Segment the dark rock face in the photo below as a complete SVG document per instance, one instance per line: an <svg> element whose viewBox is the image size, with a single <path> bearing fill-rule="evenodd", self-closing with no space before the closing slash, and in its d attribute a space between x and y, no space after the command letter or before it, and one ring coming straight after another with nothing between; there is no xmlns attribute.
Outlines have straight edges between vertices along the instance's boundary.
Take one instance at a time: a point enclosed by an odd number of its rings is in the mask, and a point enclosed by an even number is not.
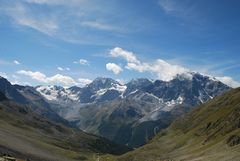
<svg viewBox="0 0 240 161"><path fill-rule="evenodd" d="M2 96L0 96L3 100L5 99L4 96L13 101L24 106L28 106L29 107L37 114L41 116L49 119L55 122L64 123L62 124L69 125L68 121L67 121L59 116L56 112L52 110L48 102L46 102L40 94L36 91L34 87L17 85L12 85L7 79L0 77L0 93L2 93ZM22 113L26 113L25 111L21 111Z"/></svg>
<svg viewBox="0 0 240 161"><path fill-rule="evenodd" d="M134 79L130 81L130 82L126 84L127 88L124 93L124 96L127 96L133 92L137 90L144 90L142 89L146 88L152 84L152 82L150 80L142 78L138 79Z"/></svg>
<svg viewBox="0 0 240 161"><path fill-rule="evenodd" d="M88 103L99 102L103 102L113 100L117 98L122 94L114 88L118 87L116 86L121 86L122 85L118 82L110 78L104 78L98 77L100 78L97 78L91 83L85 87L82 88L82 90L81 95L79 95L81 103ZM98 91L102 90L105 89L110 89L105 92L101 97L98 97ZM112 88L114 89L111 89Z"/></svg>
<svg viewBox="0 0 240 161"><path fill-rule="evenodd" d="M0 92L1 92L10 99L11 99L21 104L27 104L28 102L28 100L22 96L12 84L6 79L2 77L0 77Z"/></svg>
<svg viewBox="0 0 240 161"><path fill-rule="evenodd" d="M7 98L1 91L0 93L0 101L4 101L8 99Z"/></svg>
<svg viewBox="0 0 240 161"><path fill-rule="evenodd" d="M232 147L233 146L239 145L240 143L240 136L234 135L230 136L227 140L227 144Z"/></svg>

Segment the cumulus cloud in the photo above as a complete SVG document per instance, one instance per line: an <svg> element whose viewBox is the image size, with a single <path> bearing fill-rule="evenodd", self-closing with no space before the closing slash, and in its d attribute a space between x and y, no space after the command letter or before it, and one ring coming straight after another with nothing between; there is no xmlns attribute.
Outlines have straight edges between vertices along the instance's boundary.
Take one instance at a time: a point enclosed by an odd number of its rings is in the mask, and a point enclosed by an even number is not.
<svg viewBox="0 0 240 161"><path fill-rule="evenodd" d="M29 71L21 70L16 72L19 74L20 74L28 76L35 80L38 80L36 81L47 83L47 81L46 77L47 79L46 75L40 72L36 71L37 72Z"/></svg>
<svg viewBox="0 0 240 161"><path fill-rule="evenodd" d="M129 63L126 66L127 69L131 70L135 70L139 72L150 72L156 75L158 79L165 80L163 81L168 81L174 78L177 74L181 74L185 73L190 70L177 65L174 65L170 64L165 61L161 59L157 59L156 61L149 63Z"/></svg>
<svg viewBox="0 0 240 161"><path fill-rule="evenodd" d="M227 85L233 88L235 88L240 87L240 83L236 81L232 78L227 76L222 76L224 77L217 77L215 78Z"/></svg>
<svg viewBox="0 0 240 161"><path fill-rule="evenodd" d="M55 76L48 77L44 74L38 71L29 71L21 70L16 72L19 74L23 74L22 75L28 76L37 81L42 83L55 84L60 84L68 86L72 85L76 85L77 84L75 80L72 78L68 76L66 76L59 74L53 75Z"/></svg>
<svg viewBox="0 0 240 161"><path fill-rule="evenodd" d="M161 59L157 59L156 61L150 62L141 62L133 52L127 51L121 48L117 47L116 47L111 50L110 51L109 55L113 57L119 57L123 58L127 61L127 65L125 67L126 69L133 70L140 72L149 72L157 76L155 77L161 80L168 81L172 79L178 74L186 73L189 70L185 68L178 65L173 65Z"/></svg>
<svg viewBox="0 0 240 161"><path fill-rule="evenodd" d="M135 63L139 63L139 61L133 52L131 52L121 49L123 48L116 47L112 49L111 48L109 55L113 57L120 57L124 59L128 62Z"/></svg>
<svg viewBox="0 0 240 161"><path fill-rule="evenodd" d="M118 65L114 63L107 63L106 65L106 69L113 72L114 74L118 74L124 70Z"/></svg>
<svg viewBox="0 0 240 161"><path fill-rule="evenodd" d="M79 78L78 81L80 86L84 86L89 84L93 81L92 80L85 78Z"/></svg>
<svg viewBox="0 0 240 161"><path fill-rule="evenodd" d="M14 60L14 64L19 65L20 65L20 62L16 60Z"/></svg>

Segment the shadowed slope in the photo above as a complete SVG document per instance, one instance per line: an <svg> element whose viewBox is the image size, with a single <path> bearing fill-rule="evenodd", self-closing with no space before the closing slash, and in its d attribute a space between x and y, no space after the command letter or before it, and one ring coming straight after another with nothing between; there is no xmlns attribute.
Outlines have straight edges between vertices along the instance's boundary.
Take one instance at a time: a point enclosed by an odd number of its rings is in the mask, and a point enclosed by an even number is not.
<svg viewBox="0 0 240 161"><path fill-rule="evenodd" d="M76 129L69 128L61 124L57 124L32 112L31 108L17 104L17 103L5 99L0 102L0 154L6 153L11 155L17 157L24 159L29 159L33 161L61 161L90 160L94 160L97 153L102 153L121 154L129 150L126 146L120 146L107 140L103 138L88 134ZM4 94L0 97L3 98Z"/></svg>

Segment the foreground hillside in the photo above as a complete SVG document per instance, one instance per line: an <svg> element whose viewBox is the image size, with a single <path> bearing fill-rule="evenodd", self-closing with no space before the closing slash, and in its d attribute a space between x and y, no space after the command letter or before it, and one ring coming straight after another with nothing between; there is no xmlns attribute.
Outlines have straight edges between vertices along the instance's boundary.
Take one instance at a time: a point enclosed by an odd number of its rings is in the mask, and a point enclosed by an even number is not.
<svg viewBox="0 0 240 161"><path fill-rule="evenodd" d="M126 154L116 159L119 161L160 161L164 160L189 161L240 161L240 88L233 90L202 105L188 114L184 117L179 119L172 123L170 127L165 130L160 132L150 143L132 152Z"/></svg>
<svg viewBox="0 0 240 161"><path fill-rule="evenodd" d="M32 161L64 161L87 160L97 160L97 154L103 154L107 153L114 154L121 154L130 149L124 146L119 146L103 138L97 137L96 136L87 134L79 130L72 129L65 126L61 124L57 124L49 120L34 113L29 107L20 105L8 99L4 94L0 92L0 157L4 154L8 154L15 157L23 159L29 159Z"/></svg>

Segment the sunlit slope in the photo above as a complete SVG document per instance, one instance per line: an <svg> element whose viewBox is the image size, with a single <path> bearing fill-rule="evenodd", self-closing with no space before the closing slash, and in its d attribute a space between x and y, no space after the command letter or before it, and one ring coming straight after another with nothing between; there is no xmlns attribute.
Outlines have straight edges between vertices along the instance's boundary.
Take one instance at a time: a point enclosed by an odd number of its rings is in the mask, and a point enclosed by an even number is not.
<svg viewBox="0 0 240 161"><path fill-rule="evenodd" d="M165 130L160 132L150 143L137 150L128 153L116 159L119 161L160 161L164 160L189 161L240 161L240 88L232 90L202 105L188 114L172 123L170 127Z"/></svg>

